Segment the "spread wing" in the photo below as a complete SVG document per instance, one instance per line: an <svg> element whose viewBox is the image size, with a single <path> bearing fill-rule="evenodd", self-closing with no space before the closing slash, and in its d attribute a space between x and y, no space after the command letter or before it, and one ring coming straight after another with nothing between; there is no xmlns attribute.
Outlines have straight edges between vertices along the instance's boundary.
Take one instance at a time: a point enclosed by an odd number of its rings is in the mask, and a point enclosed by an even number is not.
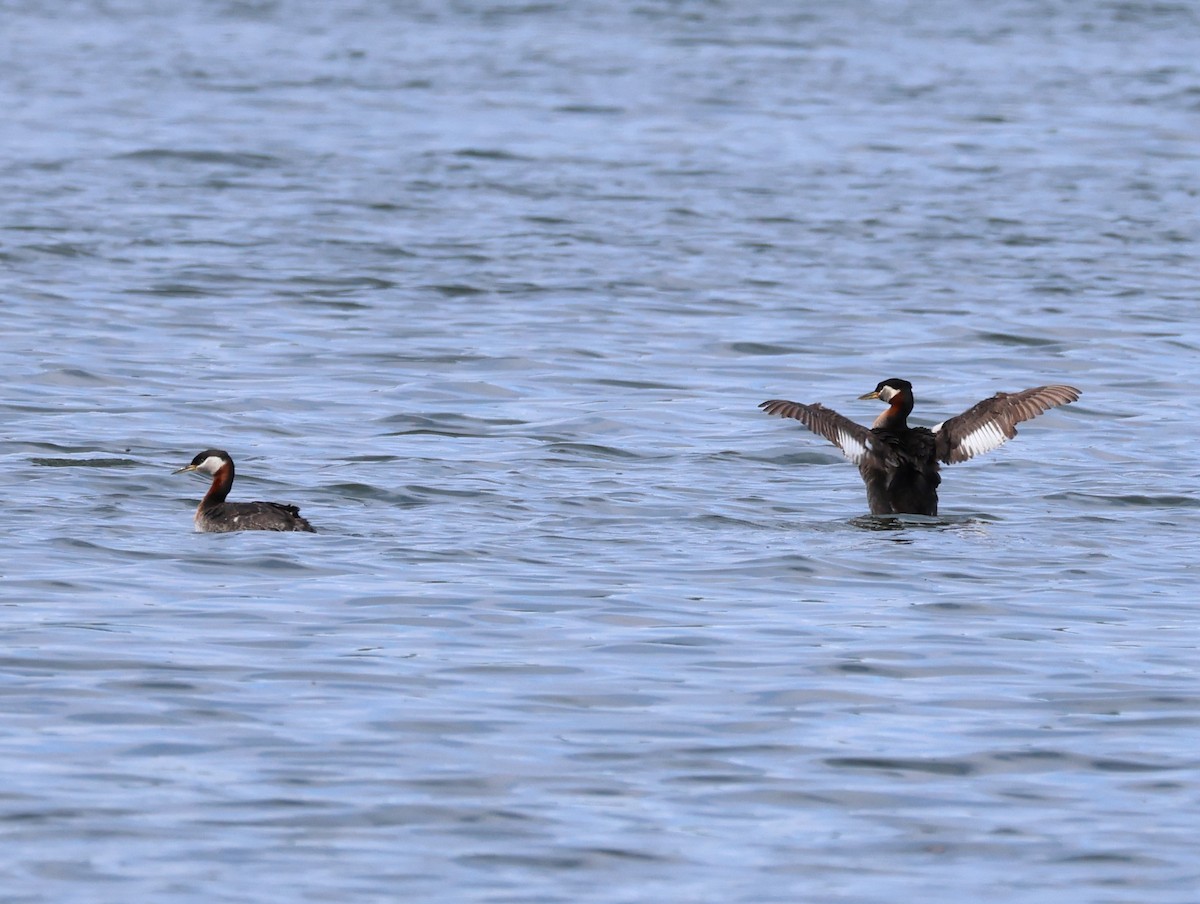
<svg viewBox="0 0 1200 904"><path fill-rule="evenodd" d="M831 441L854 464L859 464L866 453L871 434L869 429L818 403L809 405L785 400L769 400L759 405L767 414L797 419L809 429Z"/></svg>
<svg viewBox="0 0 1200 904"><path fill-rule="evenodd" d="M979 402L963 413L947 420L933 428L937 443L937 458L947 464L962 462L996 448L1017 434L1015 425L1035 417L1053 407L1073 402L1079 398L1081 392L1073 387L1062 385L1049 385L1011 393L1000 392L988 399Z"/></svg>

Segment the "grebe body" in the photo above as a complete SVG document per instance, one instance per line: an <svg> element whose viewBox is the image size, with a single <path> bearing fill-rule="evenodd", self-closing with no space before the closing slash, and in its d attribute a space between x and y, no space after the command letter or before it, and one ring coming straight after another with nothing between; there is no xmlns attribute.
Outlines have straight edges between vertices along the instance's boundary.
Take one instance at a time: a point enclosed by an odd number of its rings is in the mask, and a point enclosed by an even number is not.
<svg viewBox="0 0 1200 904"><path fill-rule="evenodd" d="M179 473L192 471L213 477L211 486L199 505L194 518L196 530L200 532L227 532L248 530L297 531L316 532L311 524L299 514L299 509L292 505L261 501L238 503L225 501L233 483L235 470L233 461L226 451L209 449L196 455L190 464L173 472Z"/></svg>
<svg viewBox="0 0 1200 904"><path fill-rule="evenodd" d="M806 404L783 400L768 400L759 406L768 414L794 418L838 447L849 460L857 465L866 486L869 508L873 515L914 514L937 515L941 464L959 463L996 448L1017 434L1014 426L1054 407L1078 400L1081 391L1066 385L1043 386L1012 393L1000 392L932 428L907 426L907 418L915 405L911 382L894 378L880 382L874 390L859 399L880 399L890 406L867 428L818 403Z"/></svg>

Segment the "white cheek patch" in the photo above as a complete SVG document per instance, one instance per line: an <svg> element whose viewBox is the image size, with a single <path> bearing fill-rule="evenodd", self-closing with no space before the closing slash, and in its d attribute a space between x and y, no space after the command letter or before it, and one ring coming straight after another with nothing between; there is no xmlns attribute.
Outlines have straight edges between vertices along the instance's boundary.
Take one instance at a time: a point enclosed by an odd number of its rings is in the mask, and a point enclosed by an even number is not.
<svg viewBox="0 0 1200 904"><path fill-rule="evenodd" d="M889 402L898 394L897 390L889 386L884 386L879 392L879 398L885 402Z"/></svg>
<svg viewBox="0 0 1200 904"><path fill-rule="evenodd" d="M208 475L212 475L224 465L224 461L220 458L216 456L209 456L195 469Z"/></svg>

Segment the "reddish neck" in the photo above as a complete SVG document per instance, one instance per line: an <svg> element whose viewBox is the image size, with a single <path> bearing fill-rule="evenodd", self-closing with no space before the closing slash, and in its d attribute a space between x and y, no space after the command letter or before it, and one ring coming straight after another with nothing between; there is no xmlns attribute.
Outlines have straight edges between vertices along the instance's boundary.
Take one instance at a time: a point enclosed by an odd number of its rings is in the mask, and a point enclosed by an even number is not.
<svg viewBox="0 0 1200 904"><path fill-rule="evenodd" d="M872 425L873 429L880 429L895 432L907 429L906 419L913 409L914 401L913 396L907 392L898 392L892 399L888 408L879 415Z"/></svg>
<svg viewBox="0 0 1200 904"><path fill-rule="evenodd" d="M200 504L200 508L209 508L220 504L224 502L231 488L234 477L234 467L231 460L219 468L213 476L213 482Z"/></svg>

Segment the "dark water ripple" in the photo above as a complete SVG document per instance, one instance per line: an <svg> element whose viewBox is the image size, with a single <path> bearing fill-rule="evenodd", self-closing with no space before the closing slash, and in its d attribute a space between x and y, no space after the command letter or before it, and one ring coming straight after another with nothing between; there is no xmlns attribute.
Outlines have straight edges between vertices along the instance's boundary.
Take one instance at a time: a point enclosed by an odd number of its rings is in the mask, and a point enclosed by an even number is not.
<svg viewBox="0 0 1200 904"><path fill-rule="evenodd" d="M82 0L68 11L5 8L6 157L0 167L3 524L0 759L10 780L0 802L7 898L31 903L96 898L217 902L322 900L883 902L897 899L1186 902L1196 890L1196 473L1188 429L1196 363L1196 13L1184 4L1036 5L739 5L228 3L182 9ZM1015 443L945 474L940 518L869 519L856 473L815 437L755 410L764 397L820 401L864 422L876 412L856 397L893 374L918 385L918 422L931 424L994 391L1060 380L1083 388L1082 401L1023 426ZM194 535L190 515L204 485L169 472L212 444L238 458L237 496L297 502L319 528L317 535Z"/></svg>

